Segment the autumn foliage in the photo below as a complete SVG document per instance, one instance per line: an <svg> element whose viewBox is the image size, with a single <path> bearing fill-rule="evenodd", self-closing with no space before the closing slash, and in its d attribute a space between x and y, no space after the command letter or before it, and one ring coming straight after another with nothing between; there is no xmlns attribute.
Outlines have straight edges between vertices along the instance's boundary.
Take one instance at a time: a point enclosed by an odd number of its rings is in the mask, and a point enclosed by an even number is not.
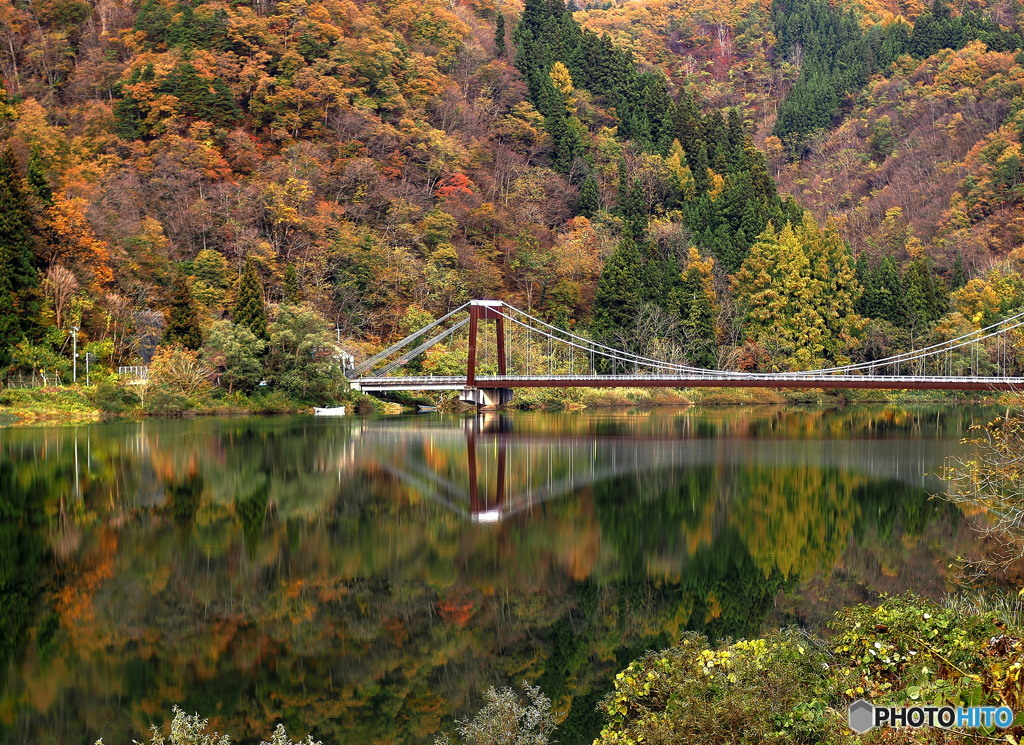
<svg viewBox="0 0 1024 745"><path fill-rule="evenodd" d="M0 274L0 305L21 318L1 329L2 361L24 338L59 355L70 326L80 326L83 342L109 344L108 365L146 361L175 311L184 281L193 297L199 337L236 310L258 281L269 322L282 302L307 303L357 350L376 348L395 336L410 306L437 316L473 297L500 297L568 325L628 342L638 329L602 328L601 274L626 238L637 244L638 302L661 330L661 347L706 364L722 364L752 340L729 282L765 231L803 224L806 207L820 226L833 217L836 231L874 272L891 255L901 282L926 265L944 299L952 288L957 255L966 282L1024 242L1018 209L1024 190L1020 158L1020 33L1014 9L1001 5L877 1L835 8L822 0L762 1L663 0L642 4L530 2L501 8L491 2L308 0L235 4L149 0L127 3L48 0L28 5L0 1L0 137L10 149L6 222L20 247ZM713 263L702 321L681 300L691 248ZM884 222L897 206L912 230L900 241ZM692 347L695 323L716 348ZM912 270L911 238L929 259ZM847 353L863 356L852 337Z"/></svg>

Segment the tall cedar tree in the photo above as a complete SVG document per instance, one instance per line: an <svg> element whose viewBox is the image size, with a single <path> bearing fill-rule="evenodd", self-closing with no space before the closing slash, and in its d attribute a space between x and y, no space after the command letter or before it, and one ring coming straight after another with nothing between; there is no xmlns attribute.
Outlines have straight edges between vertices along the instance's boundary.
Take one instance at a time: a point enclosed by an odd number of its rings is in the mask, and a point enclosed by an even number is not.
<svg viewBox="0 0 1024 745"><path fill-rule="evenodd" d="M505 16L500 12L497 15L495 25L495 41L496 53L499 58L504 57L507 51L506 42Z"/></svg>
<svg viewBox="0 0 1024 745"><path fill-rule="evenodd" d="M716 321L717 305L713 279L714 260L710 258L703 260L696 248L690 248L686 270L682 273L681 283L678 291L680 312L686 358L690 363L700 367L711 368L716 367L718 350Z"/></svg>
<svg viewBox="0 0 1024 745"><path fill-rule="evenodd" d="M9 145L0 155L0 366L9 365L11 349L24 337L26 331L36 320L37 309L33 292L38 284L38 272L32 246L30 214L13 150Z"/></svg>
<svg viewBox="0 0 1024 745"><path fill-rule="evenodd" d="M29 187L38 199L47 207L53 205L53 192L46 175L46 165L39 147L33 145L28 163L27 174L27 182Z"/></svg>
<svg viewBox="0 0 1024 745"><path fill-rule="evenodd" d="M877 300L872 306L870 313L872 317L881 318L897 326L903 326L906 321L906 309L903 282L896 260L892 255L886 255L880 263L876 272L874 282Z"/></svg>
<svg viewBox="0 0 1024 745"><path fill-rule="evenodd" d="M915 251L916 255L904 275L904 296L906 300L906 315L903 325L915 334L920 332L940 318L948 309L948 292L942 279L936 275L928 257L919 251Z"/></svg>
<svg viewBox="0 0 1024 745"><path fill-rule="evenodd" d="M949 288L951 292L959 289L963 287L967 284L967 278L961 251L957 250L953 266L950 275Z"/></svg>
<svg viewBox="0 0 1024 745"><path fill-rule="evenodd" d="M856 313L864 317L877 317L878 295L878 289L875 279L875 274L872 270L865 252L861 252L857 256L855 263L855 273L858 282L862 288L862 292L855 306Z"/></svg>
<svg viewBox="0 0 1024 745"><path fill-rule="evenodd" d="M302 301L303 295L300 278L297 270L294 264L289 264L286 269L284 280L284 294L283 299L286 303L297 304Z"/></svg>
<svg viewBox="0 0 1024 745"><path fill-rule="evenodd" d="M606 262L599 278L594 302L593 329L597 337L606 340L615 340L618 333L626 331L633 326L642 300L643 283L641 278L643 270L641 256L636 243L626 236Z"/></svg>
<svg viewBox="0 0 1024 745"><path fill-rule="evenodd" d="M203 339L196 306L187 279L184 274L179 273L174 277L170 297L168 322L164 332L163 344L177 344L187 349L198 350L202 345Z"/></svg>
<svg viewBox="0 0 1024 745"><path fill-rule="evenodd" d="M590 219L601 208L600 197L600 191L598 183L592 172L586 176L581 186L576 204L576 213Z"/></svg>
<svg viewBox="0 0 1024 745"><path fill-rule="evenodd" d="M236 301L233 312L233 319L236 324L247 327L260 339L267 339L267 319L262 286L254 265L251 261L247 261L239 285Z"/></svg>

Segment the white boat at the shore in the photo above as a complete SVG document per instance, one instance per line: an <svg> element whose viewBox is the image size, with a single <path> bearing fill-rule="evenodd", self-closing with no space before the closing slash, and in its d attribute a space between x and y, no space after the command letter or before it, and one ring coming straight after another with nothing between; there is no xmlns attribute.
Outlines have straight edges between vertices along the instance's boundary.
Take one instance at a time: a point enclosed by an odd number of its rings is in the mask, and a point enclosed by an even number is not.
<svg viewBox="0 0 1024 745"><path fill-rule="evenodd" d="M326 408L318 407L314 407L314 414L318 416L344 416L346 412L346 406L341 406L339 407L332 407Z"/></svg>

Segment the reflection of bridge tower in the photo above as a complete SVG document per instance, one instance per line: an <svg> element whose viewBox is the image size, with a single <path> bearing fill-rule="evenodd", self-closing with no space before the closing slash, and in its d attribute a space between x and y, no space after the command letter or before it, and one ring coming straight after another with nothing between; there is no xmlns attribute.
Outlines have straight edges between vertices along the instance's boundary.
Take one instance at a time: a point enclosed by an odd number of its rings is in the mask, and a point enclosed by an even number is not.
<svg viewBox="0 0 1024 745"><path fill-rule="evenodd" d="M474 522L483 523L499 522L504 516L507 464L507 441L503 436L497 440L497 471L494 491L488 494L486 488L482 495L478 482L478 471L475 433L470 430L467 434L467 451L469 479L470 517Z"/></svg>
<svg viewBox="0 0 1024 745"><path fill-rule="evenodd" d="M465 430L467 446L467 460L469 487L470 517L473 522L482 523L493 523L501 521L505 514L505 506L507 475L507 438L501 434L503 428L507 423L505 417L498 418L497 458L496 463L497 468L493 491L488 494L486 485L482 494L479 486L477 452L477 437L481 430L481 417L476 417L469 421ZM491 432L493 427L484 427Z"/></svg>
<svg viewBox="0 0 1024 745"><path fill-rule="evenodd" d="M498 376L507 376L507 354L505 336L504 315L500 312L503 305L502 301L484 300L472 300L469 305L469 332L466 386L460 393L459 398L465 403L472 403L483 409L494 409L511 401L513 393L512 388L489 388L477 387L476 375L478 330L479 322L483 320L494 320L496 327L496 351Z"/></svg>

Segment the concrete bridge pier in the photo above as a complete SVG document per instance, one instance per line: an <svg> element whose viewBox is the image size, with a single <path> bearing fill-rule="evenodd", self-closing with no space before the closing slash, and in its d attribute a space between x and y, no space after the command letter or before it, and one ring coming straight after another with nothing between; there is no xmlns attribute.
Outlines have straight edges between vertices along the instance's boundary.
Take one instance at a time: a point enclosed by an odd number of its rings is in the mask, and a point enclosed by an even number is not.
<svg viewBox="0 0 1024 745"><path fill-rule="evenodd" d="M464 403L476 405L478 409L487 410L493 410L512 402L514 390L510 388L465 388L460 391L458 399Z"/></svg>

